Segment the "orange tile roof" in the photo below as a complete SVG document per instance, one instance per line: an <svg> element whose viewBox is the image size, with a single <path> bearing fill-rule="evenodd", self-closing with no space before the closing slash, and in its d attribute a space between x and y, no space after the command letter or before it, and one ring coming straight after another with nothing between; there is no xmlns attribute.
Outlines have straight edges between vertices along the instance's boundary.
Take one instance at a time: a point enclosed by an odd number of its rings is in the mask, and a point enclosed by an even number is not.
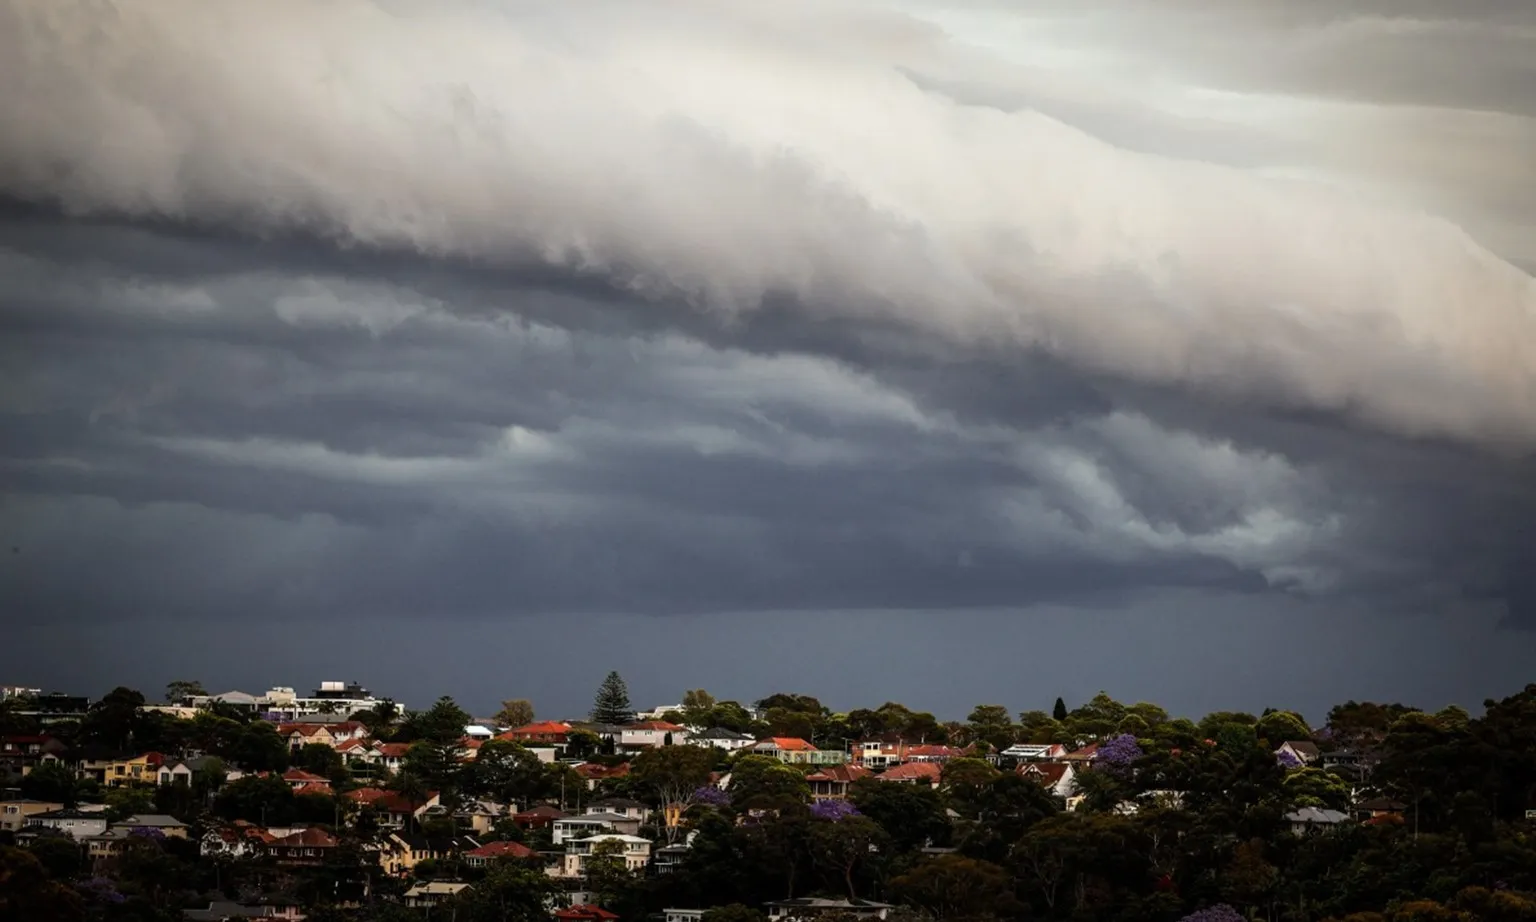
<svg viewBox="0 0 1536 922"><path fill-rule="evenodd" d="M364 787L347 792L343 796L355 802L362 804L371 804L389 796L391 792L379 788Z"/></svg>
<svg viewBox="0 0 1536 922"><path fill-rule="evenodd" d="M846 764L822 766L818 771L806 776L806 781L827 781L849 783L874 775L871 770L858 765Z"/></svg>
<svg viewBox="0 0 1536 922"><path fill-rule="evenodd" d="M816 751L816 747L803 739L791 738L772 737L758 742L758 745L772 744L781 751Z"/></svg>
<svg viewBox="0 0 1536 922"><path fill-rule="evenodd" d="M672 732L684 730L687 728L665 721L655 720L631 723L625 725L620 729L629 730L647 730Z"/></svg>

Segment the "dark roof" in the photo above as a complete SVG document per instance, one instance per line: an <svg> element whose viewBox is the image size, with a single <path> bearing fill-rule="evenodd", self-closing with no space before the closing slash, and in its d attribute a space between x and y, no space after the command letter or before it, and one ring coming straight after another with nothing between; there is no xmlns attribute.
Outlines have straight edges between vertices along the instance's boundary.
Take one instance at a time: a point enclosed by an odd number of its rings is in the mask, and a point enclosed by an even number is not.
<svg viewBox="0 0 1536 922"><path fill-rule="evenodd" d="M108 819L105 811L84 811L74 808L66 808L57 810L47 811L33 814L27 818L31 820L52 819L99 819L104 822Z"/></svg>
<svg viewBox="0 0 1536 922"><path fill-rule="evenodd" d="M213 901L206 909L183 909L183 918L192 922L223 922L227 919L260 918L269 918L273 916L273 908L269 906L251 906L231 901Z"/></svg>
<svg viewBox="0 0 1536 922"><path fill-rule="evenodd" d="M620 797L611 797L589 802L588 807L618 807L627 809L640 808L647 808L647 805L639 801L632 799Z"/></svg>
<svg viewBox="0 0 1536 922"><path fill-rule="evenodd" d="M754 738L749 735L723 728L713 727L692 735L692 739L699 740L721 739L726 740L750 740Z"/></svg>

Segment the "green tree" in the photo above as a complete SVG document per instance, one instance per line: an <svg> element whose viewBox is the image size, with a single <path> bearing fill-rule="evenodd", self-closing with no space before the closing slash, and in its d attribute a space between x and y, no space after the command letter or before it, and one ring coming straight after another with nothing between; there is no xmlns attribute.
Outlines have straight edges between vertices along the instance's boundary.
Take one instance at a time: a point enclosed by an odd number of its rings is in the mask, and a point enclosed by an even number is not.
<svg viewBox="0 0 1536 922"><path fill-rule="evenodd" d="M664 810L671 808L681 811L690 800L694 791L708 783L716 755L708 748L692 746L670 746L650 749L637 756L631 764L631 778L654 793ZM676 826L667 826L667 837L670 842L676 838Z"/></svg>
<svg viewBox="0 0 1536 922"><path fill-rule="evenodd" d="M1302 717L1294 712L1275 710L1266 713L1256 722L1256 733L1261 742L1270 750L1274 750L1287 741L1311 739L1311 731Z"/></svg>
<svg viewBox="0 0 1536 922"><path fill-rule="evenodd" d="M788 804L803 803L809 799L810 790L803 773L772 758L755 755L748 755L737 758L731 767L729 789L733 804L740 809L778 809Z"/></svg>
<svg viewBox="0 0 1536 922"><path fill-rule="evenodd" d="M36 767L20 780L20 790L23 797L36 800L74 806L76 802L77 781L74 774L60 763L49 761Z"/></svg>
<svg viewBox="0 0 1536 922"><path fill-rule="evenodd" d="M890 884L893 897L902 904L925 910L935 919L974 919L1013 915L1018 908L1013 879L1005 869L995 864L957 855L941 855L918 864L904 874L893 879Z"/></svg>
<svg viewBox="0 0 1536 922"><path fill-rule="evenodd" d="M759 910L752 908L740 903L731 903L723 906L719 906L706 910L701 917L701 922L767 922L767 917Z"/></svg>
<svg viewBox="0 0 1536 922"><path fill-rule="evenodd" d="M201 682L193 680L176 680L169 683L166 688L166 699L169 704L181 704L191 697L208 695Z"/></svg>
<svg viewBox="0 0 1536 922"><path fill-rule="evenodd" d="M343 758L335 749L322 743L310 743L303 746L293 755L292 764L302 770L334 779L345 774L345 764Z"/></svg>
<svg viewBox="0 0 1536 922"><path fill-rule="evenodd" d="M91 706L81 722L80 731L82 741L125 751L131 744L135 730L140 722L140 709L145 703L144 696L140 692L123 687L117 687Z"/></svg>
<svg viewBox="0 0 1536 922"><path fill-rule="evenodd" d="M107 814L110 821L117 822L129 816L153 812L154 806L153 792L150 788L133 785L123 785L109 788L104 798L107 809Z"/></svg>
<svg viewBox="0 0 1536 922"><path fill-rule="evenodd" d="M559 891L559 885L540 869L520 862L501 862L491 868L483 879L457 896L452 907L442 917L455 919L459 922L547 922L549 915L548 904Z"/></svg>
<svg viewBox="0 0 1536 922"><path fill-rule="evenodd" d="M884 783L876 778L864 778L850 786L849 798L863 814L880 825L890 835L895 851L914 851L930 844L945 845L949 837L950 828L941 794L926 785Z"/></svg>
<svg viewBox="0 0 1536 922"><path fill-rule="evenodd" d="M0 845L0 922L70 922L86 919L84 903L80 896L68 887L50 878L46 869L36 857L23 849Z"/></svg>
<svg viewBox="0 0 1536 922"><path fill-rule="evenodd" d="M852 816L834 821L823 820L812 823L810 843L814 860L840 877L850 900L858 898L855 877L859 867L870 860L871 853L877 851L887 837L881 827L867 817Z"/></svg>
<svg viewBox="0 0 1536 922"><path fill-rule="evenodd" d="M684 692L682 702L682 707L684 714L690 717L709 713L716 705L715 699L706 689L692 689Z"/></svg>
<svg viewBox="0 0 1536 922"><path fill-rule="evenodd" d="M966 720L973 739L984 741L995 749L1004 749L1013 743L1016 733L1010 714L1006 708L1000 705L979 705L973 709Z"/></svg>
<svg viewBox="0 0 1536 922"><path fill-rule="evenodd" d="M1069 712L1063 698L1058 697L1055 702L1052 713L1053 719L1058 722L1064 721L1068 716Z"/></svg>
<svg viewBox="0 0 1536 922"><path fill-rule="evenodd" d="M633 711L625 682L617 671L611 671L601 684L596 694L591 715L592 721L599 724L614 725L627 723L633 719Z"/></svg>
<svg viewBox="0 0 1536 922"><path fill-rule="evenodd" d="M515 728L525 726L534 722L535 718L535 710L531 701L527 699L509 699L502 702L501 707L494 719L501 725Z"/></svg>

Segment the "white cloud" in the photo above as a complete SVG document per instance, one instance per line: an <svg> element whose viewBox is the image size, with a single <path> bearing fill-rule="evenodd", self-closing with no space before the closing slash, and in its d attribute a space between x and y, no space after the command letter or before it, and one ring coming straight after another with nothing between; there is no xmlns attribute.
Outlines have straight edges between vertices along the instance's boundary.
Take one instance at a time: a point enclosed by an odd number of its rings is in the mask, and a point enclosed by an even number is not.
<svg viewBox="0 0 1536 922"><path fill-rule="evenodd" d="M895 67L933 55L934 33L851 6L822 29L821 7L741 8L680 2L658 16L617 5L492 8L416 4L171 2L100 7L17 0L0 11L0 84L24 89L0 97L0 170L9 193L56 198L69 208L227 221L249 230L318 227L349 240L501 262L537 261L609 277L642 295L679 296L724 313L753 310L767 292L793 292L811 315L892 320L947 341L1043 348L1091 369L1257 403L1334 410L1395 431L1531 445L1536 438L1536 283L1445 221L1357 202L1337 190L1123 151L1041 114L964 107L917 89Z"/></svg>

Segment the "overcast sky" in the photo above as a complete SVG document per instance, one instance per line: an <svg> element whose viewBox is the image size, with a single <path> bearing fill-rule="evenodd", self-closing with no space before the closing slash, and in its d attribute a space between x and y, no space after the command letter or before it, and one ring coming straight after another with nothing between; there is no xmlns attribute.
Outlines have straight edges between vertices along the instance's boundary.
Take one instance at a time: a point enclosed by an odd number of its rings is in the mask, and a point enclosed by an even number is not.
<svg viewBox="0 0 1536 922"><path fill-rule="evenodd" d="M1346 697L1476 706L1536 678L1536 6L1524 0L1272 0L649 3L160 0L153 3L0 0L0 215L0 613L6 681L88 692L195 677L217 690L356 679L415 706L448 692L481 713L505 697L531 697L543 715L580 713L608 669L624 673L640 706L675 702L689 686L747 700L787 689L845 708L897 700L955 718L982 702L1027 709L1107 691L1193 715L1215 708L1296 707L1317 718Z"/></svg>

